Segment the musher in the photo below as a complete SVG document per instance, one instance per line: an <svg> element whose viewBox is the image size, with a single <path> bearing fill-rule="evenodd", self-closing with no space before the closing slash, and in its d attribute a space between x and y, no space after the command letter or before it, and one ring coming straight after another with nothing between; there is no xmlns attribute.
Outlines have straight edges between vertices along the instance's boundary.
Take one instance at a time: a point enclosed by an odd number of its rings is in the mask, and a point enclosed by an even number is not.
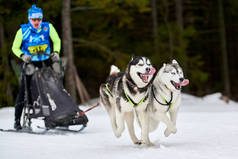
<svg viewBox="0 0 238 159"><path fill-rule="evenodd" d="M37 5L33 5L28 11L28 18L29 24L22 24L20 29L17 32L13 43L12 50L15 55L19 58L21 58L24 63L31 63L39 68L43 67L42 66L42 60L48 66L52 65L52 61L59 60L59 55L61 47L61 41L55 29L51 23L47 22L42 22L43 18L43 13L41 9L35 6ZM14 129L18 130L22 129L20 121L21 116L25 103L24 104L25 86L22 73L21 74L20 86L16 100L15 109L15 118ZM33 52L34 54L35 53L42 52L49 54L53 54L51 56L43 55L31 56ZM30 86L31 76L26 76L27 85ZM52 40L53 46L53 50L51 53L50 40ZM30 94L29 86L28 88L28 93Z"/></svg>

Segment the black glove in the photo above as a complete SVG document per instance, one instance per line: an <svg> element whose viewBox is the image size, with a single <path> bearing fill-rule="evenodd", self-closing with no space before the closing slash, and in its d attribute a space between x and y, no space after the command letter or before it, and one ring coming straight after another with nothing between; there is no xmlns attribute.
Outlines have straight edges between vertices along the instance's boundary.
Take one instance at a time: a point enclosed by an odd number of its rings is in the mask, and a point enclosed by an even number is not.
<svg viewBox="0 0 238 159"><path fill-rule="evenodd" d="M22 53L21 58L25 63L30 63L31 61L31 56L29 55L23 54Z"/></svg>
<svg viewBox="0 0 238 159"><path fill-rule="evenodd" d="M57 52L53 52L51 56L52 61L59 61L60 57L59 58L59 53Z"/></svg>

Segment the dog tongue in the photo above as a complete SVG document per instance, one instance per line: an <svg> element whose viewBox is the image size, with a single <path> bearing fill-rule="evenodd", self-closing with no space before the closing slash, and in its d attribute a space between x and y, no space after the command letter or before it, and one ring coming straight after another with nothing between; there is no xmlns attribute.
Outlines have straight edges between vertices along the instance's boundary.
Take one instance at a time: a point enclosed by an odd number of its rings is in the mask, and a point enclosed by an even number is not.
<svg viewBox="0 0 238 159"><path fill-rule="evenodd" d="M185 86L189 84L189 80L187 79L183 79L185 80L181 83L176 83L176 84L181 86Z"/></svg>
<svg viewBox="0 0 238 159"><path fill-rule="evenodd" d="M145 74L141 75L142 78L145 83L149 82L148 81L147 76L149 75L143 75Z"/></svg>
<svg viewBox="0 0 238 159"><path fill-rule="evenodd" d="M149 75L153 75L156 71L156 70L153 66L151 70L148 74Z"/></svg>
<svg viewBox="0 0 238 159"><path fill-rule="evenodd" d="M148 76L153 75L156 71L156 69L152 67L151 71L150 72L145 74L141 74L141 77L146 84L148 81Z"/></svg>

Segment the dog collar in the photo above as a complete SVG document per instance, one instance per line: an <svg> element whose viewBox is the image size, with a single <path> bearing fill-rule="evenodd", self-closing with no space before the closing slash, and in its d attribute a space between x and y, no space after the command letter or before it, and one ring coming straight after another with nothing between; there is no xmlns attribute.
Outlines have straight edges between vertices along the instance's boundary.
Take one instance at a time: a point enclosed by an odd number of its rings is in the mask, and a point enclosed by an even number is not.
<svg viewBox="0 0 238 159"><path fill-rule="evenodd" d="M162 98L165 103L165 104L160 102L156 97L154 93L154 86L152 86L152 93L154 98L158 103L162 105L169 106L167 110L168 112L169 110L172 106L174 104L172 102L173 98L173 94L171 91L171 97L169 102L162 96L159 94L161 98Z"/></svg>
<svg viewBox="0 0 238 159"><path fill-rule="evenodd" d="M135 103L125 91L125 89L123 89L124 93L124 94L129 102L131 103L133 107L137 106L143 102L145 102L143 101L147 98L148 94L144 97L137 103Z"/></svg>

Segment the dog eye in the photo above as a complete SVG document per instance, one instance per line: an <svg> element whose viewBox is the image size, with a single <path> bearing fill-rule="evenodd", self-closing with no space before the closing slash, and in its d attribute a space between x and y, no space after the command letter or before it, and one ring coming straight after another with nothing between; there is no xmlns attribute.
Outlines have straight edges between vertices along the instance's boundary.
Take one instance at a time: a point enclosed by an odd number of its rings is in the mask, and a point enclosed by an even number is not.
<svg viewBox="0 0 238 159"><path fill-rule="evenodd" d="M172 75L175 75L175 72L171 72Z"/></svg>
<svg viewBox="0 0 238 159"><path fill-rule="evenodd" d="M138 64L139 66L143 66L145 64Z"/></svg>
<svg viewBox="0 0 238 159"><path fill-rule="evenodd" d="M145 63L149 66L152 64L150 63L152 62L148 61Z"/></svg>

